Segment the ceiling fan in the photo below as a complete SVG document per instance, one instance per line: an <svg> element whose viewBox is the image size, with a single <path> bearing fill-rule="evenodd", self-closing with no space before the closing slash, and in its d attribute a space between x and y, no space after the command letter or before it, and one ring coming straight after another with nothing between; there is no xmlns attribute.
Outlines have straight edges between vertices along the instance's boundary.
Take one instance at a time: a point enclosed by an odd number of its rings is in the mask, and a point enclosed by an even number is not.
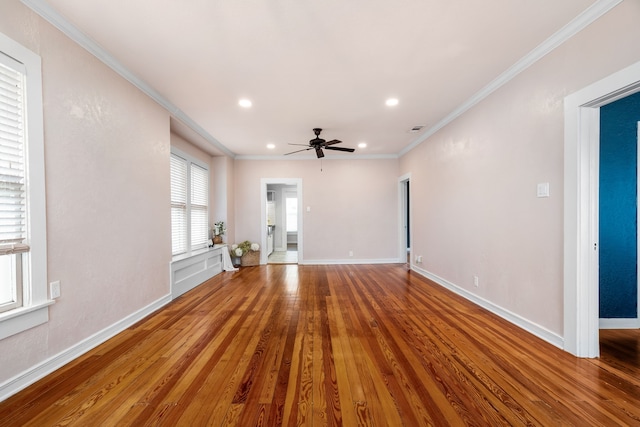
<svg viewBox="0 0 640 427"><path fill-rule="evenodd" d="M310 140L308 145L302 144L288 144L291 145L296 145L303 146L307 147L307 148L284 154L287 155L292 154L303 151L307 151L313 149L316 151L317 158L321 158L324 157L323 149L347 152L353 152L356 150L352 148L336 147L333 145L343 142L335 139L327 142L319 137L322 130L321 128L314 128L313 131L315 133L316 137Z"/></svg>

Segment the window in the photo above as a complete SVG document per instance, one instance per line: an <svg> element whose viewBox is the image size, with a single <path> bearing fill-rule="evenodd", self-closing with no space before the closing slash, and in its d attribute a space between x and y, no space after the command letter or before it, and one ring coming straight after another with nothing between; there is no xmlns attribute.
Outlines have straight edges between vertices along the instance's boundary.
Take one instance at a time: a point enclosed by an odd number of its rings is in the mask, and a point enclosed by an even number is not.
<svg viewBox="0 0 640 427"><path fill-rule="evenodd" d="M171 154L171 210L172 232L172 255L178 255L208 246L208 199L209 175L208 168L204 164L172 147Z"/></svg>
<svg viewBox="0 0 640 427"><path fill-rule="evenodd" d="M298 201L296 197L286 196L285 202L286 216L286 232L297 232L297 221Z"/></svg>
<svg viewBox="0 0 640 427"><path fill-rule="evenodd" d="M190 217L191 233L190 237L192 249L207 247L208 235L208 170L204 168L192 163L190 170Z"/></svg>
<svg viewBox="0 0 640 427"><path fill-rule="evenodd" d="M26 242L25 142L24 91L24 67L19 63L4 55L0 63L0 313L22 306L23 283L22 276L23 253L27 253L29 248Z"/></svg>
<svg viewBox="0 0 640 427"><path fill-rule="evenodd" d="M40 57L0 33L0 339L22 331L47 321L49 300L47 295L46 234L43 132L42 125L42 90Z"/></svg>
<svg viewBox="0 0 640 427"><path fill-rule="evenodd" d="M172 235L172 254L174 255L186 252L187 248L187 192L186 188L187 180L187 162L183 159L177 156L172 153L171 158L171 213Z"/></svg>

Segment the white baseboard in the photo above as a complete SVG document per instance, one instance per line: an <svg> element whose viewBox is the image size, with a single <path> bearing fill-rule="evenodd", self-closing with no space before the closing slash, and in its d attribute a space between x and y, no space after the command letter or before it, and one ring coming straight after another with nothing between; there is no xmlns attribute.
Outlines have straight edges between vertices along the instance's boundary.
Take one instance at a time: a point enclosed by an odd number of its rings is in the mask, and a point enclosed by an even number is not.
<svg viewBox="0 0 640 427"><path fill-rule="evenodd" d="M394 259L353 259L315 260L308 260L306 259L301 261L297 264L306 265L341 265L356 264L360 265L367 264L389 264L406 263L406 261L401 261L396 258Z"/></svg>
<svg viewBox="0 0 640 427"><path fill-rule="evenodd" d="M599 318L599 329L640 329L640 319L636 318Z"/></svg>
<svg viewBox="0 0 640 427"><path fill-rule="evenodd" d="M73 346L13 377L0 385L0 402L4 400L72 361L131 326L170 302L172 296L168 294L163 297L122 319L110 326L81 341Z"/></svg>
<svg viewBox="0 0 640 427"><path fill-rule="evenodd" d="M417 273L429 279L487 310L512 323L528 332L561 349L564 349L564 342L563 337L545 328L476 295L436 275L412 265L411 269Z"/></svg>

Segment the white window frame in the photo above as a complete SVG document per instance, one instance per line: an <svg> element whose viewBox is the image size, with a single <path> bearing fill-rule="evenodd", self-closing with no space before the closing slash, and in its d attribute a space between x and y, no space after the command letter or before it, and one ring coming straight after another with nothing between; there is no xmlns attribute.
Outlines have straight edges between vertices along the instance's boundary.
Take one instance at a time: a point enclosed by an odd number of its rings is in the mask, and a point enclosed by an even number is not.
<svg viewBox="0 0 640 427"><path fill-rule="evenodd" d="M185 161L187 166L186 183L186 191L187 195L186 208L186 218L187 222L186 231L186 250L180 253L172 254L174 260L192 254L192 252L202 249L208 249L208 244L209 238L208 234L209 226L209 221L210 203L209 204L210 183L211 177L209 167L206 163L190 155L175 147L171 147L171 155L176 156ZM206 204L207 214L206 212L207 224L207 237L205 240L204 246L195 248L192 247L192 238L191 233L192 229L191 216L191 172L192 164L205 170L207 175Z"/></svg>
<svg viewBox="0 0 640 427"><path fill-rule="evenodd" d="M47 259L45 177L42 87L41 59L38 55L1 33L0 34L0 52L23 64L26 70L26 156L26 183L28 203L27 212L27 242L30 247L29 253L23 253L23 293L22 306L0 313L0 340L42 324L48 321L48 306L55 302L48 298L47 287Z"/></svg>

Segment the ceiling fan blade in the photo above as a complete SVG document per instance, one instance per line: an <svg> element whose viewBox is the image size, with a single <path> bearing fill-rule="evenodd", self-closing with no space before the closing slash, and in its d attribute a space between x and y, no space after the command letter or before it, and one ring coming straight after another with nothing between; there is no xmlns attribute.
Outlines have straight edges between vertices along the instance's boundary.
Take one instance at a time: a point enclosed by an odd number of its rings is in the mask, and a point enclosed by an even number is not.
<svg viewBox="0 0 640 427"><path fill-rule="evenodd" d="M329 146L330 147L325 147L326 149L331 150L347 152L353 152L356 150L352 148L339 147L335 147Z"/></svg>
<svg viewBox="0 0 640 427"><path fill-rule="evenodd" d="M319 147L315 147L316 152L317 156L317 158L323 158L324 156L324 154L321 148Z"/></svg>
<svg viewBox="0 0 640 427"><path fill-rule="evenodd" d="M334 139L334 140L329 141L324 145L331 145L341 143L342 141Z"/></svg>
<svg viewBox="0 0 640 427"><path fill-rule="evenodd" d="M313 148L314 147L310 147L310 148L303 149L287 153L286 153L283 155L288 155L304 151L307 151Z"/></svg>
<svg viewBox="0 0 640 427"><path fill-rule="evenodd" d="M309 144L300 144L292 143L288 143L288 145L301 146L309 147Z"/></svg>

